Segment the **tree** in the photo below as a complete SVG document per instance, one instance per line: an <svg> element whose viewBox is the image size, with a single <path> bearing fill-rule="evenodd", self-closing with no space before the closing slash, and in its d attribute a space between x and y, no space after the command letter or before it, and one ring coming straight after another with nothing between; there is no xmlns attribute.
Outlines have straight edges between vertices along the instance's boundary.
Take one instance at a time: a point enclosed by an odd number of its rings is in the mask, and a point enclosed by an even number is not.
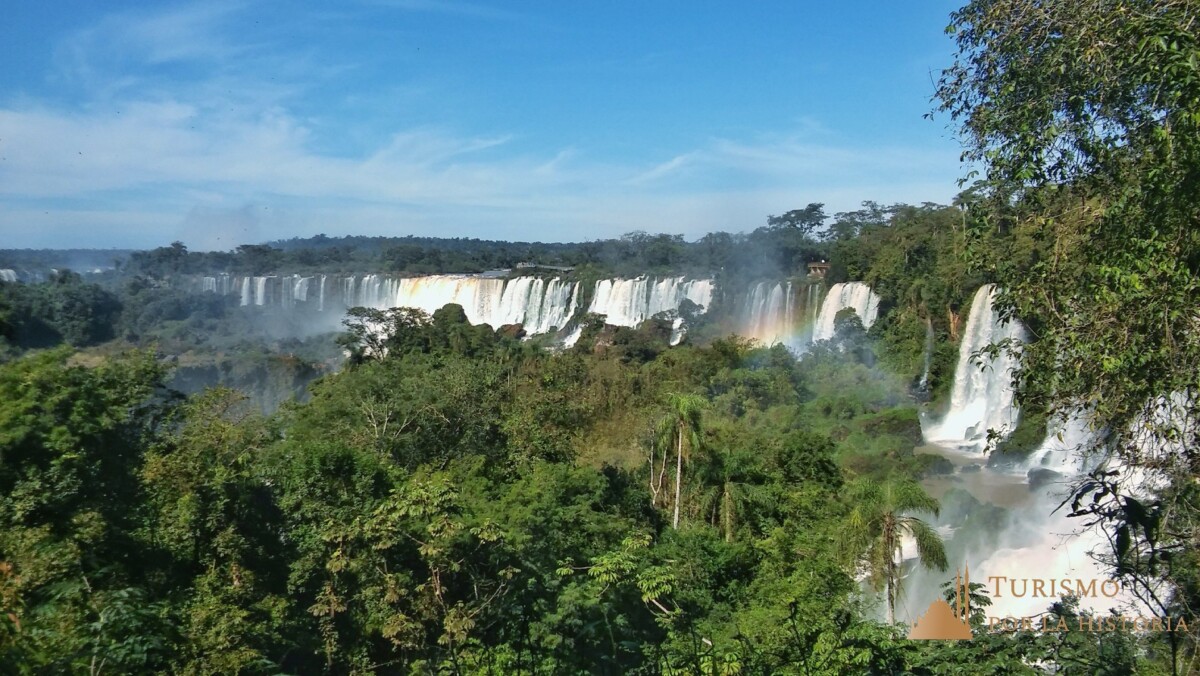
<svg viewBox="0 0 1200 676"><path fill-rule="evenodd" d="M985 168L985 197L973 216L974 260L1001 284L997 307L1026 321L1036 339L1027 346L1017 381L1019 403L1045 409L1062 418L1084 408L1095 431L1095 444L1118 455L1125 469L1090 477L1078 486L1072 508L1102 525L1112 540L1114 566L1161 615L1200 603L1194 560L1184 555L1200 537L1200 507L1191 488L1198 473L1200 339L1196 339L1195 299L1200 291L1200 61L1199 6L1184 0L1113 0L1089 3L1044 3L1031 0L975 0L951 16L959 51L957 62L942 74L936 94L941 108L961 124L967 159ZM1134 498L1130 480L1140 475L1161 477L1166 490ZM1156 581L1168 579L1178 594L1155 591Z"/></svg>
<svg viewBox="0 0 1200 676"><path fill-rule="evenodd" d="M347 350L350 363L356 365L372 359L380 360L390 355L396 356L408 351L428 351L429 333L426 329L431 325L431 319L424 311L413 308L394 308L383 310L361 307L354 307L349 309L342 323L348 330L336 339L338 344Z"/></svg>
<svg viewBox="0 0 1200 676"><path fill-rule="evenodd" d="M765 477L755 458L748 455L710 447L706 449L702 471L703 476L699 493L702 509L709 514L712 525L719 527L726 542L733 542L738 523L750 508L768 503L769 496L764 487Z"/></svg>
<svg viewBox="0 0 1200 676"><path fill-rule="evenodd" d="M780 216L770 215L767 220L769 228L793 228L808 236L812 236L818 228L822 227L827 217L824 211L824 203L810 203L804 208L789 211Z"/></svg>
<svg viewBox="0 0 1200 676"><path fill-rule="evenodd" d="M659 424L657 444L663 451L662 465L655 484L653 450L651 456L651 483L652 493L656 495L661 489L670 447L674 445L676 453L676 461L672 526L677 529L679 525L682 480L685 446L689 452L699 449L701 444L702 416L705 400L700 396L669 393L667 401L668 413Z"/></svg>
<svg viewBox="0 0 1200 676"><path fill-rule="evenodd" d="M851 486L848 495L853 506L846 525L843 544L847 547L851 558L865 565L869 577L876 589L884 588L888 624L894 623L895 604L900 592L900 557L903 538L907 535L915 540L919 562L925 566L944 570L948 567L942 540L927 523L907 513L929 512L937 517L940 505L913 480L890 477L881 483L868 479L860 479Z"/></svg>

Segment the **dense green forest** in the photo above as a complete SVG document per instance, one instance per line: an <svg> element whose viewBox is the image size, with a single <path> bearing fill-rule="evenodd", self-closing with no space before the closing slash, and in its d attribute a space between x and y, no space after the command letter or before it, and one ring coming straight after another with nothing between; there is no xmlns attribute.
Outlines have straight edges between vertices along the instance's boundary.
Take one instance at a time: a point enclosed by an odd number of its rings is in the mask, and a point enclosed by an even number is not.
<svg viewBox="0 0 1200 676"><path fill-rule="evenodd" d="M409 274L470 273L513 268L523 263L588 269L607 275L684 274L711 275L723 270L745 275L782 276L803 268L804 263L821 258L828 250L811 236L826 218L822 204L811 204L806 208L767 218L767 225L746 233L713 232L692 243L677 235L631 232L620 238L576 243L535 243L417 237L318 236L254 245L243 245L230 252L190 252L181 244L146 252L133 252L125 266L126 272L162 278L180 274L307 272L389 272ZM852 236L855 226L874 215L874 222L883 221L887 209L870 203L863 211L836 215L834 229L839 237Z"/></svg>
<svg viewBox="0 0 1200 676"><path fill-rule="evenodd" d="M326 237L241 246L233 252L192 253L181 244L130 254L111 272L87 278L63 270L38 283L0 282L0 673L469 674L1180 674L1200 672L1200 454L1200 334L1195 330L1200 281L1200 51L1191 3L1126 1L1071 7L1016 0L976 0L951 16L959 59L937 82L938 110L958 123L979 176L953 205L876 205L828 217L819 203L774 217L748 234L713 233L691 243L666 233L576 244ZM998 307L1029 328L1015 382L1023 423L987 460L1030 452L1069 412L1085 410L1094 422L1094 447L1119 461L1079 477L1062 509L1108 536L1101 560L1153 615L1189 620L1166 631L1038 631L1040 626L1096 621L1073 595L1049 600L1037 626L1016 629L989 626L989 587L970 584L972 641L911 641L893 611L903 590L902 535L916 542L915 564L943 576L948 602L955 573L930 522L940 510L976 500L957 488L934 500L919 482L951 468L923 448L920 416L945 404L972 295L985 282L999 285ZM339 332L299 338L224 297L171 283L181 275L293 271L480 272L528 262L574 268L575 275L705 274L730 289L756 280L798 277L818 259L832 265L824 283L864 280L880 295L880 318L868 329L852 310L838 314L834 336L799 352L728 335L729 298L719 299L676 346L664 316L625 328L588 317L580 340L568 349L467 320L463 308L350 310Z"/></svg>

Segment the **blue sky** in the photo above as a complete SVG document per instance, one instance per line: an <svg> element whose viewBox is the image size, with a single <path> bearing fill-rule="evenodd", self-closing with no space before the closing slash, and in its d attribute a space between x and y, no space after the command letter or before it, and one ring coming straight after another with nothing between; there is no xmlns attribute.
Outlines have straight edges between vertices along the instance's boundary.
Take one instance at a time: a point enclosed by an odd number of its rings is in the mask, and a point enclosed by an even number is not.
<svg viewBox="0 0 1200 676"><path fill-rule="evenodd" d="M230 249L238 244L314 234L429 235L553 241L588 240L638 230L684 234L690 239L714 230L751 230L771 215L820 200L830 213L857 208L861 201L948 202L957 190L959 145L944 119L927 120L934 77L953 57L953 42L942 32L956 3L798 2L786 3L559 1L508 3L447 0L348 0L341 2L214 1L158 4L73 1L10 3L0 27L0 247L152 247L178 239L197 249Z"/></svg>

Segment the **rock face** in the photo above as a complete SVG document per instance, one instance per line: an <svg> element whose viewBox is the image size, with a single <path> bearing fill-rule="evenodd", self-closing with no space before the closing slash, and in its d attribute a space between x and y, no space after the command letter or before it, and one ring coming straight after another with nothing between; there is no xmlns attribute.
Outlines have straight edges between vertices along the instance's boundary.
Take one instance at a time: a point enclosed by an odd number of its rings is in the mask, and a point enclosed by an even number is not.
<svg viewBox="0 0 1200 676"><path fill-rule="evenodd" d="M515 324L507 324L503 325L498 329L498 333L504 336L515 339L525 338L526 332L521 323L517 323Z"/></svg>
<svg viewBox="0 0 1200 676"><path fill-rule="evenodd" d="M954 612L946 601L939 599L934 601L924 615L919 618L908 635L908 639L933 640L969 640L974 637L968 624L956 616Z"/></svg>
<svg viewBox="0 0 1200 676"><path fill-rule="evenodd" d="M1036 468L1028 471L1027 475L1029 484L1031 488L1038 488L1063 481L1063 475L1056 471L1043 468Z"/></svg>

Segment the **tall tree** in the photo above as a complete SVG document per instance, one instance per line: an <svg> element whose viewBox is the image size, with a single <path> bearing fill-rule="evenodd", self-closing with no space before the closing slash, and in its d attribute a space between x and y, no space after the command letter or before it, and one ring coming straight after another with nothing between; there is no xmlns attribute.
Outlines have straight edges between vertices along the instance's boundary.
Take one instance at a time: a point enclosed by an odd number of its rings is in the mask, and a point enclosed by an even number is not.
<svg viewBox="0 0 1200 676"><path fill-rule="evenodd" d="M770 215L767 220L770 228L795 228L805 235L812 236L818 228L822 227L827 217L824 211L824 203L810 203L804 208L789 211L780 216Z"/></svg>
<svg viewBox="0 0 1200 676"><path fill-rule="evenodd" d="M1200 292L1200 6L1187 0L1110 0L1082 3L1046 3L1033 0L975 0L954 14L950 28L958 40L959 58L941 77L937 94L942 109L962 124L967 158L984 168L991 200L975 218L977 239L1011 233L1006 246L976 247L977 259L1004 288L997 306L1026 320L1036 339L1027 346L1018 383L1020 400L1067 417L1073 410L1086 409L1100 443L1120 457L1124 470L1095 475L1077 488L1074 511L1096 517L1112 538L1114 571L1127 578L1158 614L1176 614L1200 604L1195 543L1200 540L1200 506L1194 496L1194 479L1200 472L1200 349L1195 302ZM1128 482L1156 473L1169 488L1150 498ZM1156 592L1155 583L1172 579L1179 594Z"/></svg>
<svg viewBox="0 0 1200 676"><path fill-rule="evenodd" d="M672 525L675 529L679 527L682 480L685 449L689 452L699 449L701 442L702 414L706 402L701 396L670 393L667 400L668 412L659 425L658 442L664 450L664 466L666 462L666 449L674 446L676 453L676 463Z"/></svg>
<svg viewBox="0 0 1200 676"><path fill-rule="evenodd" d="M894 623L895 604L900 592L901 547L905 536L912 537L916 543L919 562L925 566L945 570L947 565L943 543L933 528L912 513L931 513L936 517L939 512L939 501L929 496L914 480L890 477L882 483L863 478L851 485L848 495L853 507L848 519L843 543L851 557L866 566L869 578L877 589L884 589L888 624Z"/></svg>

